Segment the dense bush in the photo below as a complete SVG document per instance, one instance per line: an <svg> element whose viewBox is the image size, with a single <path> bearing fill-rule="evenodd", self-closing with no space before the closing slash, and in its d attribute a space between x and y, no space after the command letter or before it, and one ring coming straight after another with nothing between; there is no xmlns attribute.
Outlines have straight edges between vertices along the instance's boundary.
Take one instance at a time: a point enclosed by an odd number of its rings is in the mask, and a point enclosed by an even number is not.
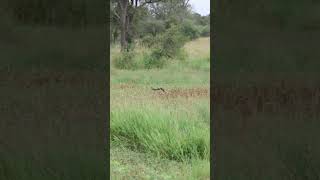
<svg viewBox="0 0 320 180"><path fill-rule="evenodd" d="M193 40L199 37L200 36L200 32L199 28L190 21L185 21L181 26L181 30L184 36L186 36L189 40Z"/></svg>
<svg viewBox="0 0 320 180"><path fill-rule="evenodd" d="M135 58L135 54L134 51L127 51L129 52L125 52L121 53L121 55L115 58L114 63L115 67L119 69L136 69L137 67L137 63L134 58Z"/></svg>
<svg viewBox="0 0 320 180"><path fill-rule="evenodd" d="M156 44L156 38L152 36L148 35L149 36L144 36L141 40L141 45L145 47L154 47Z"/></svg>
<svg viewBox="0 0 320 180"><path fill-rule="evenodd" d="M183 49L183 47L185 43L188 38L184 36L182 32L181 31L181 26L172 26L164 33L155 37L149 36L144 37L142 40L142 44L147 47L152 48L152 49L151 53L145 54L144 58L143 59L144 68L150 69L151 68L162 68L166 65L166 61L169 59L173 59L173 58L181 60L185 60L187 56L187 54Z"/></svg>
<svg viewBox="0 0 320 180"><path fill-rule="evenodd" d="M148 69L155 68L163 68L166 64L166 59L163 57L161 49L156 49L158 48L151 50L151 53L145 55L143 59L144 68Z"/></svg>
<svg viewBox="0 0 320 180"><path fill-rule="evenodd" d="M141 34L139 35L143 37L148 36L156 36L156 35L165 31L165 22L161 20L153 19L155 18L149 18L144 21L140 22L137 26L137 34Z"/></svg>
<svg viewBox="0 0 320 180"><path fill-rule="evenodd" d="M173 26L170 28L163 34L156 39L159 44L158 43L158 48L162 49L161 50L161 55L168 58L174 58L179 52L184 45L186 43L187 39L181 32L181 27L177 26Z"/></svg>

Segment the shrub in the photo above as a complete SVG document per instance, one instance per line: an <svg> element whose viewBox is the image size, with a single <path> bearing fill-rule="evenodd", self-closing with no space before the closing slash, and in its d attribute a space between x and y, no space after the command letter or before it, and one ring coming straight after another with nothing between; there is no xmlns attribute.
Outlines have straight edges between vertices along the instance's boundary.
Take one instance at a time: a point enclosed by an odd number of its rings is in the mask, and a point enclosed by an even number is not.
<svg viewBox="0 0 320 180"><path fill-rule="evenodd" d="M144 35L151 36L149 35L155 36L160 33L164 32L165 30L165 22L161 20L158 20L154 18L148 18L145 20L138 24L138 33L143 37Z"/></svg>
<svg viewBox="0 0 320 180"><path fill-rule="evenodd" d="M141 45L145 47L154 47L156 44L156 38L152 36L148 35L144 37L141 39Z"/></svg>
<svg viewBox="0 0 320 180"><path fill-rule="evenodd" d="M181 30L182 27L173 25L163 33L154 37L155 36L145 36L141 41L142 46L149 47L147 48L152 48L151 53L145 54L143 58L143 64L144 68L150 69L153 68L163 68L166 64L167 59L173 59L184 60L187 58L187 54L183 49L183 47L185 43L188 39Z"/></svg>
<svg viewBox="0 0 320 180"><path fill-rule="evenodd" d="M200 32L198 28L191 22L189 21L184 22L181 26L181 29L184 36L186 36L189 40L193 40L199 37L200 36Z"/></svg>
<svg viewBox="0 0 320 180"><path fill-rule="evenodd" d="M174 58L180 60L185 60L187 57L187 53L183 50L182 46L183 47L187 39L181 32L181 27L179 26L171 26L170 28L166 30L166 32L162 34L155 37L147 36L146 37L142 39L142 44L145 46L153 48L153 49L150 53L145 55L143 59L144 68L150 69L153 68L162 68L167 64L166 60L168 59L172 59Z"/></svg>
<svg viewBox="0 0 320 180"><path fill-rule="evenodd" d="M144 66L146 69L157 68L163 68L165 66L166 62L165 58L163 57L163 53L161 49L156 48L155 50L154 48L150 54L145 54L144 58L143 59Z"/></svg>
<svg viewBox="0 0 320 180"><path fill-rule="evenodd" d="M162 51L161 55L162 55L168 58L172 58L176 56L184 45L187 39L183 35L180 31L181 30L180 27L176 26L172 26L163 34L156 39L157 42L159 42L159 46L158 46Z"/></svg>
<svg viewBox="0 0 320 180"><path fill-rule="evenodd" d="M125 52L121 53L121 55L115 58L114 63L115 67L119 69L135 69L137 68L137 64L134 58L135 56L135 55L134 51L127 51L129 52Z"/></svg>

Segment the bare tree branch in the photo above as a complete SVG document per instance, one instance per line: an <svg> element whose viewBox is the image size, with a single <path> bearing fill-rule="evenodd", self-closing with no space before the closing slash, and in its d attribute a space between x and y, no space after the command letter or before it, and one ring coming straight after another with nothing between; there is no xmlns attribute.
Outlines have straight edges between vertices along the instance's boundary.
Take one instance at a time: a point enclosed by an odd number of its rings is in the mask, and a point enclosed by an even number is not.
<svg viewBox="0 0 320 180"><path fill-rule="evenodd" d="M119 20L120 18L119 14L115 11L113 11L113 13Z"/></svg>
<svg viewBox="0 0 320 180"><path fill-rule="evenodd" d="M184 7L187 7L189 3L189 0L186 0L184 3Z"/></svg>

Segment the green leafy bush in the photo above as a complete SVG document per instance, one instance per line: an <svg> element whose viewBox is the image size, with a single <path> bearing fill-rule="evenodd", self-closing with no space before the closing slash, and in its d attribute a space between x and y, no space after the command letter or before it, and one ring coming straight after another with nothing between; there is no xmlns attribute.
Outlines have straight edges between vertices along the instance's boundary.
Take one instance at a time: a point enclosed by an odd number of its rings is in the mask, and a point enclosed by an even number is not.
<svg viewBox="0 0 320 180"><path fill-rule="evenodd" d="M173 59L184 60L187 58L187 54L183 49L183 47L188 38L184 36L184 35L181 31L181 26L172 26L160 35L155 36L157 37L147 36L142 39L142 44L145 46L153 48L151 52L151 53L145 55L143 59L144 68L150 69L151 68L163 68L166 64L168 59Z"/></svg>
<svg viewBox="0 0 320 180"><path fill-rule="evenodd" d="M142 21L137 25L138 30L138 34L143 35L144 38L145 34L147 36L156 36L156 35L165 31L165 23L164 21L153 18L147 18L146 20Z"/></svg>
<svg viewBox="0 0 320 180"><path fill-rule="evenodd" d="M182 34L180 30L181 30L179 26L171 26L166 32L160 36L158 36L157 42L159 42L159 43L158 47L160 48L162 53L160 54L168 58L172 58L176 56L184 45L187 40L187 38Z"/></svg>
<svg viewBox="0 0 320 180"><path fill-rule="evenodd" d="M148 69L155 68L163 68L166 64L166 60L163 56L163 53L161 49L156 48L155 50L154 48L150 54L145 54L144 58L143 59L144 68Z"/></svg>
<svg viewBox="0 0 320 180"><path fill-rule="evenodd" d="M182 23L181 28L181 30L184 36L186 36L189 40L193 40L199 37L200 36L200 32L198 28L190 21L185 21L187 22Z"/></svg>
<svg viewBox="0 0 320 180"><path fill-rule="evenodd" d="M119 69L135 69L137 68L137 64L135 60L135 55L134 51L127 51L129 52L125 52L121 53L121 55L115 58L114 63L115 67Z"/></svg>
<svg viewBox="0 0 320 180"><path fill-rule="evenodd" d="M156 38L152 36L148 35L146 36L144 36L141 40L141 45L145 47L154 47L156 44Z"/></svg>

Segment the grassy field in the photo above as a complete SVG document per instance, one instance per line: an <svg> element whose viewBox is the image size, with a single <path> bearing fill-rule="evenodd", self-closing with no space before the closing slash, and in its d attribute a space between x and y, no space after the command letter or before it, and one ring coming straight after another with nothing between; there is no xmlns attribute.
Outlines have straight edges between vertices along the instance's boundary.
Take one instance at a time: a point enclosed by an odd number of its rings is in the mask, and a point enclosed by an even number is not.
<svg viewBox="0 0 320 180"><path fill-rule="evenodd" d="M210 69L210 53L209 38L201 38L185 44L185 49L188 54L188 58L184 61L172 61L164 69L154 69L120 70L111 65L111 161L111 179L210 179L209 147L210 137L210 106L209 91ZM111 63L113 63L115 57L119 54L119 48L116 46L111 49ZM166 92L164 93L152 90L150 89L160 87L164 88ZM143 53L144 49L138 49L137 52Z"/></svg>

